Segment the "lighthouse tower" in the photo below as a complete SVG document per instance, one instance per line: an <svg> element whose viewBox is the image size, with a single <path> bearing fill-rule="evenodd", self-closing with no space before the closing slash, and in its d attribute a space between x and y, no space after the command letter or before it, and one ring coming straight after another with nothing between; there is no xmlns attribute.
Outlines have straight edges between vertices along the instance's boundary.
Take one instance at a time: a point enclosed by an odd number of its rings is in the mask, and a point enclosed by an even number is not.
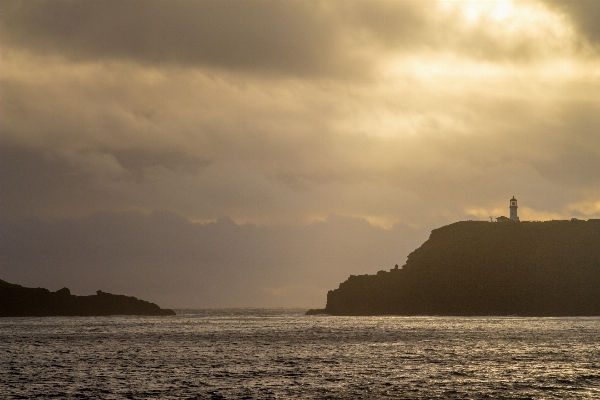
<svg viewBox="0 0 600 400"><path fill-rule="evenodd" d="M519 218L517 214L517 208L518 210L517 201L514 196L513 196L511 200L510 201L510 219L513 221L519 222Z"/></svg>

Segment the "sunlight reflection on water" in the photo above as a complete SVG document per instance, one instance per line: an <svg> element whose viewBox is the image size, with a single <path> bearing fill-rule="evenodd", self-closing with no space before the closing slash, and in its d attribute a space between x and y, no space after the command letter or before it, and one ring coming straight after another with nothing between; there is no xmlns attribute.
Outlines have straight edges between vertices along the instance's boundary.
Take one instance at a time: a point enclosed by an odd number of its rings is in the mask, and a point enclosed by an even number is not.
<svg viewBox="0 0 600 400"><path fill-rule="evenodd" d="M0 378L3 398L26 398L39 396L114 398L479 398L600 398L600 318L426 317L308 317L301 314L302 310L239 310L181 310L176 317L99 317L5 318L0 320Z"/></svg>

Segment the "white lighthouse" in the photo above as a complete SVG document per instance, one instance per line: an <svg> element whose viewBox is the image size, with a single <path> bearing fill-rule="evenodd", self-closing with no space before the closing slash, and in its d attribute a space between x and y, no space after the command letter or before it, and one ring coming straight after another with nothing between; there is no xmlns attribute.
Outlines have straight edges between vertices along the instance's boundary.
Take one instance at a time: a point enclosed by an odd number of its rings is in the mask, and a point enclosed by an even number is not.
<svg viewBox="0 0 600 400"><path fill-rule="evenodd" d="M513 196L511 200L510 201L510 220L514 221L519 222L519 218L517 214L517 208L518 210L517 201L514 196Z"/></svg>

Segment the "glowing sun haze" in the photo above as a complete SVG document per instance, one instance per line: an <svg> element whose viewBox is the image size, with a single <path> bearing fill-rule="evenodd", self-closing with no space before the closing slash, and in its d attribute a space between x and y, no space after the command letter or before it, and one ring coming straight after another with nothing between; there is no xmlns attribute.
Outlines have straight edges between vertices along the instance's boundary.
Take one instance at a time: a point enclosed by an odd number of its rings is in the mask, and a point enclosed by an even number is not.
<svg viewBox="0 0 600 400"><path fill-rule="evenodd" d="M3 1L1 17L1 218L2 224L0 278L22 284L57 289L65 285L78 295L98 289L135 295L172 307L277 306L323 306L326 292L351 274L371 273L403 263L407 254L426 239L431 229L459 220L507 215L510 196L518 198L520 220L600 218L600 23L600 2L594 0L468 1L158 1Z"/></svg>

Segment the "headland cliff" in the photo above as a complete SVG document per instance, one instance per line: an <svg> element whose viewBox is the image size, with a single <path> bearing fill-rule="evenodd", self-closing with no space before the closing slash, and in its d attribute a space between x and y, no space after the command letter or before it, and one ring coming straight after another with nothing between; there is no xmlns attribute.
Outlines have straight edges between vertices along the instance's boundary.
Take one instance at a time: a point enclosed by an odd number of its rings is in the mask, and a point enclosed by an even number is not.
<svg viewBox="0 0 600 400"><path fill-rule="evenodd" d="M432 231L428 240L420 247L410 254L404 266L372 275L351 276L336 289L328 292L326 309L310 310L307 314L325 313L335 315L449 315L466 316L489 315L550 316L600 316L600 220L572 220L566 221L493 223L473 221L458 222Z"/></svg>
<svg viewBox="0 0 600 400"><path fill-rule="evenodd" d="M169 309L161 309L158 305L133 297L113 294L97 291L97 295L83 296L72 295L67 287L54 292L44 288L28 288L0 280L0 317L56 316L93 316L126 315L162 316L175 315L175 312Z"/></svg>

